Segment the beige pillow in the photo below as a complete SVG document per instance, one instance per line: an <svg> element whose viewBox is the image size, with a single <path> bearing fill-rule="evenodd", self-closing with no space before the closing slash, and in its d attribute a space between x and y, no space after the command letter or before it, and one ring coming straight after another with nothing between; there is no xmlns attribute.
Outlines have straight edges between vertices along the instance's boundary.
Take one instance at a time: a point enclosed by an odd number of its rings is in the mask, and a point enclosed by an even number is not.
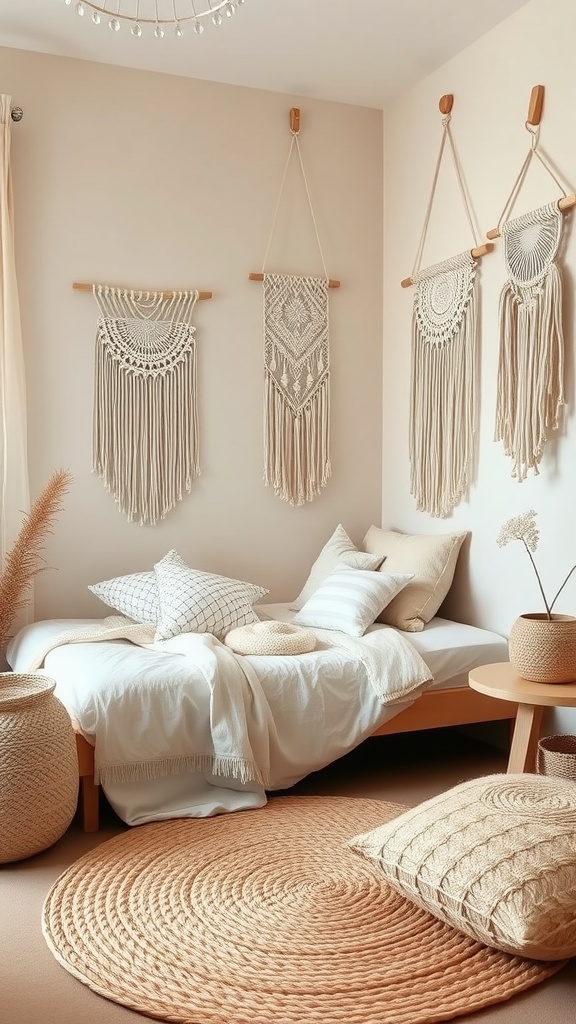
<svg viewBox="0 0 576 1024"><path fill-rule="evenodd" d="M292 610L300 610L322 583L339 564L344 564L351 568L367 570L377 570L383 562L383 555L359 551L342 526L338 525L313 564L308 577L300 594L290 606Z"/></svg>
<svg viewBox="0 0 576 1024"><path fill-rule="evenodd" d="M352 849L378 862L388 882L410 901L475 940L515 955L542 960L562 960L576 955L576 781L528 774L501 774L465 782L404 813L382 826L348 841Z"/></svg>
<svg viewBox="0 0 576 1024"><path fill-rule="evenodd" d="M412 573L415 578L389 603L377 620L406 631L419 632L434 616L448 593L452 582L459 552L467 532L433 535L410 535L390 530L386 531L371 525L363 541L363 549L368 553L383 556L382 570L388 572Z"/></svg>

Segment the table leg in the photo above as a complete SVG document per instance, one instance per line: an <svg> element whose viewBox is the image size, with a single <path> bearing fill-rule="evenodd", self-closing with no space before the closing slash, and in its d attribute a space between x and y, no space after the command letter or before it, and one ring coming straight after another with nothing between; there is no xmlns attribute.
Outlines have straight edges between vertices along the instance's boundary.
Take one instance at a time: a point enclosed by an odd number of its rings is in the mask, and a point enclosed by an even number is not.
<svg viewBox="0 0 576 1024"><path fill-rule="evenodd" d="M518 706L507 771L509 773L535 772L536 764L536 754L541 722L544 711L544 707L525 704L521 704Z"/></svg>

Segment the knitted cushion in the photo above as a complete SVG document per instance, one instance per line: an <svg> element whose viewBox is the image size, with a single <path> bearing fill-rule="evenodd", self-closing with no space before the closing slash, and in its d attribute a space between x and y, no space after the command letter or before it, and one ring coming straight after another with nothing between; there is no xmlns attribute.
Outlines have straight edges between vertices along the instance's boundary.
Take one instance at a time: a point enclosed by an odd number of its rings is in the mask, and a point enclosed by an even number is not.
<svg viewBox="0 0 576 1024"><path fill-rule="evenodd" d="M320 585L293 619L294 624L340 631L353 636L361 637L386 605L413 577L409 574L396 574L354 569L340 564Z"/></svg>
<svg viewBox="0 0 576 1024"><path fill-rule="evenodd" d="M313 632L284 622L269 620L250 624L233 629L225 637L225 644L235 652L244 655L296 655L313 651L316 645L316 638Z"/></svg>
<svg viewBox="0 0 576 1024"><path fill-rule="evenodd" d="M359 551L342 526L338 525L330 538L325 544L312 566L308 577L301 592L291 606L291 610L300 610L324 580L338 564L345 564L352 568L371 570L377 570L383 561L383 555L364 552Z"/></svg>
<svg viewBox="0 0 576 1024"><path fill-rule="evenodd" d="M576 782L529 774L493 775L463 783L406 812L381 827L349 840L350 847L377 861L391 885L417 905L467 935L487 945L523 957L546 960L560 960L576 956Z"/></svg>
<svg viewBox="0 0 576 1024"><path fill-rule="evenodd" d="M385 609L379 617L380 621L406 631L420 632L436 613L449 590L453 579L459 552L467 532L431 535L410 535L371 526L366 535L362 545L365 551L383 557L383 569L387 572L413 573L413 580Z"/></svg>
<svg viewBox="0 0 576 1024"><path fill-rule="evenodd" d="M269 593L266 589L253 584L189 568L175 550L171 550L154 568L158 589L160 608L155 639L164 640L183 632L209 632L222 641L230 629L259 620L251 605Z"/></svg>

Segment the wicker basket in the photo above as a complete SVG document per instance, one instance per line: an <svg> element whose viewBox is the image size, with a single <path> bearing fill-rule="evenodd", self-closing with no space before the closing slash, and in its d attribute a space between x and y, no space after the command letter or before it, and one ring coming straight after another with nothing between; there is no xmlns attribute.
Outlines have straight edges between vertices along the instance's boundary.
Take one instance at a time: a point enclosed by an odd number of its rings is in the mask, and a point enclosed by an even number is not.
<svg viewBox="0 0 576 1024"><path fill-rule="evenodd" d="M550 619L543 613L528 613L518 617L512 627L509 638L509 660L520 676L528 680L545 683L564 683L576 681L576 616L553 613Z"/></svg>
<svg viewBox="0 0 576 1024"><path fill-rule="evenodd" d="M24 859L49 847L61 837L69 826L76 808L78 788L78 770L75 737L70 718L63 705L54 695L55 681L40 673L23 674L14 672L0 673L0 863Z"/></svg>
<svg viewBox="0 0 576 1024"><path fill-rule="evenodd" d="M555 776L576 781L576 735L554 735L543 738L539 741L537 755L537 772L542 775Z"/></svg>

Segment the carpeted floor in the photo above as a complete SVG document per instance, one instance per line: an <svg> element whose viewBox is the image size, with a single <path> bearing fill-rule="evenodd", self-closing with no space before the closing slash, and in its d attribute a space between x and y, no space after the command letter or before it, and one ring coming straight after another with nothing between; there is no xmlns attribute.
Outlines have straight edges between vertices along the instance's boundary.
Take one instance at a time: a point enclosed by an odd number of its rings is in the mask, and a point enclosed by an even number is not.
<svg viewBox="0 0 576 1024"><path fill-rule="evenodd" d="M53 848L24 862L0 866L0 1020L9 1024L77 1024L82 1021L104 1024L124 1024L149 1019L93 993L58 965L42 937L40 922L42 904L51 885L70 863L108 838L127 830L104 804L102 830L96 835L84 836L76 822ZM336 795L365 797L412 805L465 779L505 769L505 757L494 748L448 729L434 733L371 740L340 762L312 776L290 791L290 795ZM505 1003L463 1017L470 1024L539 1024L543 1021L572 1024L576 1018L576 960L552 978Z"/></svg>

